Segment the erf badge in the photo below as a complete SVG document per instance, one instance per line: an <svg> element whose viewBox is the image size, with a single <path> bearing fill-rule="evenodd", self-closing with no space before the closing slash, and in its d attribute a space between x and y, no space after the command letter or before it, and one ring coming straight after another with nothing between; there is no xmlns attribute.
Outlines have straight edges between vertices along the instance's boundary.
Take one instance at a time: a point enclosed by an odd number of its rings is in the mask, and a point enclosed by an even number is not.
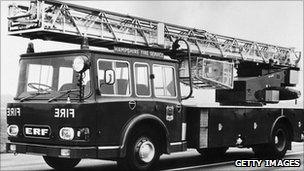
<svg viewBox="0 0 304 171"><path fill-rule="evenodd" d="M166 120L168 121L172 121L174 118L174 114L173 116L174 112L174 106L166 106Z"/></svg>

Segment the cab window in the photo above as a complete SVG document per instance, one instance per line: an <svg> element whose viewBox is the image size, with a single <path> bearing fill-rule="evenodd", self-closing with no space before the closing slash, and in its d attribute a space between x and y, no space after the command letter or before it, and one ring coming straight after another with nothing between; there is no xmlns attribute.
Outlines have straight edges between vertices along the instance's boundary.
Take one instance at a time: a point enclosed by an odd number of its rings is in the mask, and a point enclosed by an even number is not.
<svg viewBox="0 0 304 171"><path fill-rule="evenodd" d="M175 76L174 78L175 73L174 69L172 66L160 65L153 65L154 83L154 88L155 96L158 97L176 97L176 91Z"/></svg>
<svg viewBox="0 0 304 171"><path fill-rule="evenodd" d="M130 72L130 66L128 62L124 61L113 60L99 59L98 62L98 84L101 95L116 96L130 96L131 94Z"/></svg>
<svg viewBox="0 0 304 171"><path fill-rule="evenodd" d="M42 58L37 57L33 58L22 58L20 62L20 68L19 81L17 93L17 98L23 98L38 91L39 92L44 92L40 95L38 95L29 99L43 99L53 97L57 94L69 90L78 89L77 82L78 84L78 74L73 70L72 65L74 60L77 56L73 55L73 56L58 57ZM86 97L91 94L90 77L89 70L86 70L83 75L84 97ZM77 93L69 93L59 98L65 98L68 96L71 98L77 98Z"/></svg>
<svg viewBox="0 0 304 171"><path fill-rule="evenodd" d="M73 82L73 72L74 72L72 68L66 67L59 67L59 72L58 83L58 87L59 89L63 89L63 86L69 84Z"/></svg>
<svg viewBox="0 0 304 171"><path fill-rule="evenodd" d="M136 63L135 62L134 67L135 83L136 95L140 97L149 97L151 94L149 80L149 68L147 64L143 63Z"/></svg>

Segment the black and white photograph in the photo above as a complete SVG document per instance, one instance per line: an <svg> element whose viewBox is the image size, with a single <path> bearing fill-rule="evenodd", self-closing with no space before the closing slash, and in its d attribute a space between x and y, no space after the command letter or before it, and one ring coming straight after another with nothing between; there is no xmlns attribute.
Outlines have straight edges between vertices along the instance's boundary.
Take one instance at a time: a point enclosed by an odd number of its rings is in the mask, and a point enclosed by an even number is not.
<svg viewBox="0 0 304 171"><path fill-rule="evenodd" d="M303 32L303 0L251 1L119 1L12 0L14 1L0 1L1 35L0 61L1 65L1 84L0 171L25 171L76 170L80 171L115 170L146 171L152 170L165 171L192 171L196 170L227 171L267 170L272 171L304 171L304 145Z"/></svg>

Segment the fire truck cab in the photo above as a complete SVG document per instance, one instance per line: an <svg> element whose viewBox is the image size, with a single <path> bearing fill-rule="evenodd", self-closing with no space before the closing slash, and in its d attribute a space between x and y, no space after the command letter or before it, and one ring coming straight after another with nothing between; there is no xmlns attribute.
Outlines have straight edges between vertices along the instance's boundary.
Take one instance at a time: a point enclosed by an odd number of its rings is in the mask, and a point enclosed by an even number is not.
<svg viewBox="0 0 304 171"><path fill-rule="evenodd" d="M58 155L68 161L74 161L80 158L89 158L112 159L128 156L127 160L133 159L139 164L150 163L155 160L163 153L186 150L185 135L186 127L181 122L185 119L181 112L182 111L180 90L177 73L178 67L177 61L158 57L129 55L117 53L104 52L89 50L74 50L70 51L63 51L21 54L19 84L16 99L20 102L9 104L7 109L10 126L7 132L13 136L8 137L12 143L8 146L9 150L15 150L19 153L39 153L43 155L47 163L56 168L62 166L57 166Z"/></svg>

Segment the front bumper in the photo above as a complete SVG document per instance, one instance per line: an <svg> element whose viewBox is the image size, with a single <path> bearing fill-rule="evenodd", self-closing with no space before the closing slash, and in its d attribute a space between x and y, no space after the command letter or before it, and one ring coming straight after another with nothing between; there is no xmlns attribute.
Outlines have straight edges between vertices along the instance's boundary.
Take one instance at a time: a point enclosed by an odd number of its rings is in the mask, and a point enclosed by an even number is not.
<svg viewBox="0 0 304 171"><path fill-rule="evenodd" d="M10 153L14 153L29 154L47 156L55 157L74 158L83 158L104 159L111 159L116 158L119 156L119 152L120 152L119 148L111 148L89 147L60 146L48 145L33 144L23 143L18 143L10 142L6 144L6 151Z"/></svg>

